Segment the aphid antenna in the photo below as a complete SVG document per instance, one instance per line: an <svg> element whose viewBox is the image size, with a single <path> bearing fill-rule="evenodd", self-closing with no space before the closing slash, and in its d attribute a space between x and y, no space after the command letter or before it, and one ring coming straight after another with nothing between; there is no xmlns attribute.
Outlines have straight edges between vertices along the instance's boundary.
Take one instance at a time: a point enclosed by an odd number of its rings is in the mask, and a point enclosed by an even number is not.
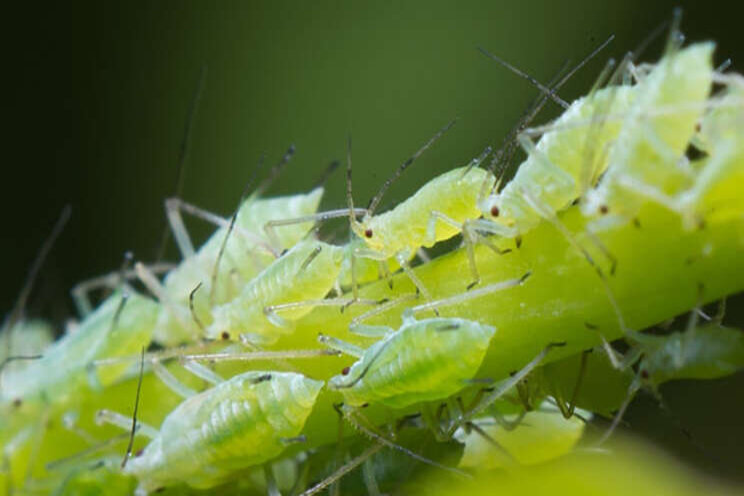
<svg viewBox="0 0 744 496"><path fill-rule="evenodd" d="M263 194L274 182L279 176L286 165L290 162L296 151L295 145L291 144L282 157L270 170L268 176L262 180L250 196L255 198ZM247 197L247 192L250 187L252 181L250 181L241 197L241 203L244 198Z"/></svg>
<svg viewBox="0 0 744 496"><path fill-rule="evenodd" d="M501 147L494 156L488 169L494 173L496 164L500 162L503 156L508 153L506 163L508 163L516 150L515 143L516 138L532 121L542 109L549 99L577 72L582 68L614 40L615 36L613 33L606 40L596 47L576 65L565 74L561 76L564 66L559 70L554 79L558 78L554 85L552 80L548 94L543 93L536 101L532 103L504 139ZM503 161L502 164L502 169L499 174L499 179L503 179L504 169ZM500 180L493 186L496 188ZM542 85L537 87L542 89Z"/></svg>
<svg viewBox="0 0 744 496"><path fill-rule="evenodd" d="M457 121L457 117L450 121L433 136L418 150L410 157L401 164L391 177L386 180L376 195L369 202L367 209L366 217L371 217L375 211L389 187L399 178L406 169L428 149L440 139Z"/></svg>
<svg viewBox="0 0 744 496"><path fill-rule="evenodd" d="M146 353L144 359L147 364L159 363L169 360L176 359L182 362L193 361L219 362L226 361L241 361L248 362L255 361L287 359L310 359L319 357L336 356L342 355L339 350L322 348L317 349L276 350L262 351L236 352L227 351L211 353L194 353L187 350L164 350L164 352L154 352ZM139 356L121 356L102 359L93 362L95 366L104 366L130 362L140 358Z"/></svg>
<svg viewBox="0 0 744 496"><path fill-rule="evenodd" d="M144 372L144 361L145 349L143 345L141 352L140 369L136 391L134 408L132 418L132 424L127 449L121 463L121 468L124 469L127 463L132 451L136 429L137 429L137 416L139 404L142 383Z"/></svg>
<svg viewBox="0 0 744 496"><path fill-rule="evenodd" d="M58 469L63 468L71 463L95 454L99 452L104 451L113 446L129 438L129 432L123 432L100 442L81 451L65 457L49 462L45 465L45 469L49 471L54 471Z"/></svg>
<svg viewBox="0 0 744 496"><path fill-rule="evenodd" d="M210 306L214 306L214 295L221 261L229 239L234 229L237 217L254 182L257 174L262 167L266 156L262 154L259 159L255 172L249 180L240 197L237 207L231 217L229 225L222 242L211 275L211 284L209 298ZM277 175L284 163L286 163L294 152L294 144L290 148L279 163L273 167L271 172L268 177L264 180L256 191L260 188L266 189L270 183Z"/></svg>
<svg viewBox="0 0 744 496"><path fill-rule="evenodd" d="M55 242L63 230L69 219L71 214L71 205L66 205L62 210L50 234L43 243L32 264L28 272L21 290L11 312L6 318L0 331L0 334L5 334L6 356L10 357L12 353L12 329L23 317L28 299L33 289L33 286L44 263Z"/></svg>
<svg viewBox="0 0 744 496"><path fill-rule="evenodd" d="M206 329L196 313L194 302L194 298L196 293L202 286L203 282L199 282L196 287L190 291L189 296L189 309L192 316L193 321L194 321L201 331L205 332Z"/></svg>
<svg viewBox="0 0 744 496"><path fill-rule="evenodd" d="M187 111L186 121L179 149L177 164L176 182L173 197L181 197L183 190L185 179L185 167L189 153L195 118L206 82L207 72L207 64L201 66L199 78ZM171 230L167 221L166 221L158 248L155 257L156 262L161 261L165 253Z"/></svg>
<svg viewBox="0 0 744 496"><path fill-rule="evenodd" d="M565 109L568 109L569 105L566 101L559 97L554 91L540 83L537 79L498 56L490 52L481 46L476 46L477 50L487 57L493 60L504 67L505 67L515 74L530 82L531 84L539 89L557 104Z"/></svg>
<svg viewBox="0 0 744 496"><path fill-rule="evenodd" d="M336 170L340 165L340 160L333 160L328 164L319 177L312 185L311 190L324 186L330 177Z"/></svg>

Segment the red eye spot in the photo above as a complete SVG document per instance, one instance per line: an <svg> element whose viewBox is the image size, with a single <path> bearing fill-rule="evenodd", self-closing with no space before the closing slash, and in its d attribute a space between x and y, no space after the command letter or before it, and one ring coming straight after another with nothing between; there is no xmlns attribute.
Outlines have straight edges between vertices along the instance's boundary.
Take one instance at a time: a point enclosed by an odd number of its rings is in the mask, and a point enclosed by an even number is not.
<svg viewBox="0 0 744 496"><path fill-rule="evenodd" d="M607 205L600 205L599 208L599 212L603 215L608 213L609 209Z"/></svg>
<svg viewBox="0 0 744 496"><path fill-rule="evenodd" d="M348 367L344 367L341 372L344 376L348 375L350 371L350 367L346 366Z"/></svg>
<svg viewBox="0 0 744 496"><path fill-rule="evenodd" d="M230 335L227 331L223 331L221 335L222 340L228 340L230 339Z"/></svg>
<svg viewBox="0 0 744 496"><path fill-rule="evenodd" d="M500 211L498 207L495 204L493 207L492 205L490 212L493 217L497 217L500 215Z"/></svg>
<svg viewBox="0 0 744 496"><path fill-rule="evenodd" d="M21 406L22 402L23 401L19 398L15 398L12 403L15 408L17 408Z"/></svg>
<svg viewBox="0 0 744 496"><path fill-rule="evenodd" d="M700 122L699 124L699 122L695 124L695 130L696 132L700 132L702 127Z"/></svg>
<svg viewBox="0 0 744 496"><path fill-rule="evenodd" d="M645 370L641 370L640 374L643 379L648 379L649 377L649 373L648 371L644 369Z"/></svg>
<svg viewBox="0 0 744 496"><path fill-rule="evenodd" d="M364 232L365 237L370 238L373 236L373 232L372 229L366 229Z"/></svg>
<svg viewBox="0 0 744 496"><path fill-rule="evenodd" d="M137 457L139 457L143 454L143 450L145 449L139 449L135 454L134 456Z"/></svg>

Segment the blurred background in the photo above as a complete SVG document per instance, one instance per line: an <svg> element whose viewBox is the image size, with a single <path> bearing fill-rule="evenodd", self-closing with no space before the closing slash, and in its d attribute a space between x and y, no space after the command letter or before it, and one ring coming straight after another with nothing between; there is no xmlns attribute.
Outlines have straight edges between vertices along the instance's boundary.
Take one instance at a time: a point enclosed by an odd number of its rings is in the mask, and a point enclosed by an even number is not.
<svg viewBox="0 0 744 496"><path fill-rule="evenodd" d="M451 2L432 0L424 2L191 2L181 1L75 2L71 4L17 6L4 14L6 147L0 203L3 282L0 292L3 308L10 309L36 252L65 204L72 204L72 218L44 267L28 311L61 322L73 315L68 292L73 283L117 268L126 249L147 262L155 258L165 223L163 199L175 193L178 180L178 158L188 113L203 65L209 68L195 120L183 177L182 198L217 213L229 216L246 184L257 175L256 164L263 153L270 165L294 142L297 154L269 191L270 195L309 190L332 160L344 159L347 134L354 136L354 198L363 206L394 169L451 118L460 118L453 129L406 172L386 196L383 207L404 199L435 174L469 161L491 143L497 146L538 90L475 50L480 45L547 83L567 59L576 62L613 33L616 40L565 86L560 95L570 101L586 92L609 57L619 57L642 41L678 4L684 8L683 29L689 40L717 40L716 64L731 56L735 70L744 62L739 13L708 2L589 1ZM738 448L744 445L744 428L739 424L744 380L741 374L722 381L671 384L663 390L674 421L651 400L638 402L627 416L630 426L700 468L727 477L744 478ZM324 208L344 206L344 175L340 170L328 179ZM198 244L213 229L199 221L187 222ZM743 323L740 297L731 303L730 319ZM654 61L660 51L658 41L644 54ZM538 120L545 121L558 112L552 103ZM171 245L165 258L177 260L177 252Z"/></svg>

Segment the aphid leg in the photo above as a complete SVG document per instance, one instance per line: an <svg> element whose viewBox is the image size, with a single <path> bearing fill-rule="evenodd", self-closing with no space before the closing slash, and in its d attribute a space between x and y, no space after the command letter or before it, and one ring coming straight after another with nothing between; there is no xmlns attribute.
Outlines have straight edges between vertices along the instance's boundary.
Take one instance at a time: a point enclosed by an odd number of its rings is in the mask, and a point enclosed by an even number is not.
<svg viewBox="0 0 744 496"><path fill-rule="evenodd" d="M341 297L339 298L330 298L315 300L308 300L272 305L264 307L264 313L269 321L277 327L288 328L294 327L292 321L285 319L278 315L278 312L304 307L333 306L337 306L343 308L347 307L351 304L376 305L379 303L379 300L356 298L358 299Z"/></svg>
<svg viewBox="0 0 744 496"><path fill-rule="evenodd" d="M179 380L158 361L156 360L151 363L153 371L158 378L165 385L172 391L179 396L185 399L194 396L197 392L185 385Z"/></svg>
<svg viewBox="0 0 744 496"><path fill-rule="evenodd" d="M282 248L279 241L275 230L280 227L309 222L320 222L331 219L345 217L349 215L349 209L337 209L294 218L272 220L264 224L263 229L271 243L274 246ZM354 216L360 216L366 214L368 210L361 208L355 208L353 212Z"/></svg>
<svg viewBox="0 0 744 496"><path fill-rule="evenodd" d="M566 345L562 342L560 343L550 343L534 358L520 370L508 378L497 384L492 390L485 394L479 403L463 416L463 420L467 421L471 420L486 409L495 401L501 397L524 379L533 370L538 367L550 351L554 348Z"/></svg>
<svg viewBox="0 0 744 496"><path fill-rule="evenodd" d="M629 387L627 396L616 413L610 426L605 432L595 446L598 447L602 446L612 435L622 420L624 414L633 398L640 388L641 384L637 377Z"/></svg>
<svg viewBox="0 0 744 496"><path fill-rule="evenodd" d="M560 220L550 208L534 197L530 193L523 189L522 192L523 197L532 208L544 219L551 223L577 251L581 253L587 261L594 269L597 274L618 321L622 333L627 337L634 337L637 333L626 326L622 312L617 302L604 272L584 246L579 243L574 235ZM611 349L606 341L602 336L603 344L606 350Z"/></svg>
<svg viewBox="0 0 744 496"><path fill-rule="evenodd" d="M180 363L186 370L210 384L215 385L224 382L224 378L209 368L193 360L184 360Z"/></svg>
<svg viewBox="0 0 744 496"><path fill-rule="evenodd" d="M441 299L428 302L409 308L404 311L404 318L413 317L418 313L435 307L440 308L460 304L473 299L495 292L515 287L521 285L532 273L527 271L522 277L491 284L468 292Z"/></svg>
<svg viewBox="0 0 744 496"><path fill-rule="evenodd" d="M79 282L70 291L73 301L80 317L83 318L93 311L90 294L94 291L102 289L112 290L122 284L122 280L127 281L137 278L136 270L131 269L122 270L116 271ZM165 273L173 269L175 265L171 263L159 262L161 263L148 264L147 267L151 273L157 275Z"/></svg>
<svg viewBox="0 0 744 496"><path fill-rule="evenodd" d="M378 272L381 279L385 279L389 288L392 290L393 288L393 279L392 274L386 261L381 261L381 259L378 263ZM352 256L352 260L356 257Z"/></svg>
<svg viewBox="0 0 744 496"><path fill-rule="evenodd" d="M365 325L360 323L368 319L384 313L406 301L417 299L419 295L416 293L406 293L381 303L376 307L353 318L349 325L349 331L355 334L370 337L381 337L393 331L389 326L385 326Z"/></svg>
<svg viewBox="0 0 744 496"><path fill-rule="evenodd" d="M423 263L427 263L431 261L431 258L424 248L420 247L420 248L416 250L416 255Z"/></svg>
<svg viewBox="0 0 744 496"><path fill-rule="evenodd" d="M466 248L466 252L472 277L472 282L467 285L466 289L470 290L481 282L475 259L474 248L477 242L486 246L497 254L502 255L510 252L510 249L500 249L486 237L478 233L476 226L475 221L471 220L467 220L461 227L463 240ZM487 223L494 226L500 225L487 220L482 220L481 224Z"/></svg>
<svg viewBox="0 0 744 496"><path fill-rule="evenodd" d="M362 348L334 337L321 334L319 334L318 339L319 342L332 349L353 357L359 359L364 355L365 350Z"/></svg>
<svg viewBox="0 0 744 496"><path fill-rule="evenodd" d="M189 309L182 306L174 302L164 287L154 274L141 262L135 263L135 271L139 279L143 284L160 302L163 306L173 317L177 319L184 329L191 329L194 340L199 338L198 328L191 325L192 321Z"/></svg>
<svg viewBox="0 0 744 496"><path fill-rule="evenodd" d="M517 460L513 456L504 446L499 443L484 430L474 421L467 421L464 426L466 432L471 430L481 437L504 456L510 464L516 464Z"/></svg>
<svg viewBox="0 0 744 496"><path fill-rule="evenodd" d="M384 447L384 445L380 443L375 443L359 455L351 460L341 467L328 477L302 493L300 496L310 496L319 493L342 478Z"/></svg>
<svg viewBox="0 0 744 496"><path fill-rule="evenodd" d="M470 478L470 475L458 469L441 464L416 453L392 441L385 436L377 432L368 419L357 409L342 405L342 410L345 418L354 429L373 440L402 453L418 461L462 477Z"/></svg>
<svg viewBox="0 0 744 496"><path fill-rule="evenodd" d="M589 353L591 353L591 349L582 351L580 366L576 382L568 404L564 400L562 397L554 396L555 402L564 418L569 419L574 415L578 394L582 385L585 376Z"/></svg>
<svg viewBox="0 0 744 496"><path fill-rule="evenodd" d="M95 445L98 441L95 437L86 430L78 425L79 413L75 411L67 411L62 416L62 426L68 431L78 436L90 445Z"/></svg>
<svg viewBox="0 0 744 496"><path fill-rule="evenodd" d="M423 283L413 271L409 263L407 258L404 253L398 253L395 257L398 263L417 289L423 296L427 300L431 300L431 295L430 293ZM434 311L437 315L438 313L434 307Z"/></svg>
<svg viewBox="0 0 744 496"><path fill-rule="evenodd" d="M132 421L131 417L126 416L114 411L103 409L96 412L95 420L98 425L109 424L126 431L130 431L132 426ZM141 420L137 420L135 434L151 439L154 439L158 434L158 430L152 426L142 422Z"/></svg>
<svg viewBox="0 0 744 496"><path fill-rule="evenodd" d="M364 461L362 468L363 480L369 496L382 496L382 494L377 483L374 472L375 470L374 466L372 462L372 458L371 457Z"/></svg>
<svg viewBox="0 0 744 496"><path fill-rule="evenodd" d="M180 219L180 224L183 225L180 213L182 211L202 220L221 228L229 228L231 221L213 213L189 203L179 198L170 198L166 200L166 210L170 220L171 214L176 216ZM262 249L267 253L277 258L281 252L260 235L235 226L234 231L252 244ZM178 235L186 239L189 244L192 244L185 230L178 234L174 231L174 236L178 241ZM186 254L189 253L188 246L184 246L182 250L182 255L187 259ZM191 245L190 254L194 253L193 245ZM176 241L180 246L180 242Z"/></svg>

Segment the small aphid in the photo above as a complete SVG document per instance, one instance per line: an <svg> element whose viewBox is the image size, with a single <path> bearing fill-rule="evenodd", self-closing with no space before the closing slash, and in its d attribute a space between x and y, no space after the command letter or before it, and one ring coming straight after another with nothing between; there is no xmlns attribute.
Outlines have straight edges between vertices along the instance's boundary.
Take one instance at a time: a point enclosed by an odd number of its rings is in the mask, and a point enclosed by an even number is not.
<svg viewBox="0 0 744 496"><path fill-rule="evenodd" d="M141 456L131 459L123 472L138 477L141 491L148 491L181 483L202 489L213 487L277 456L288 446L284 440L299 437L323 384L297 373L251 371L234 377L185 400L165 418L157 435L144 450Z"/></svg>
<svg viewBox="0 0 744 496"><path fill-rule="evenodd" d="M419 402L432 401L448 397L465 387L467 379L472 379L481 364L490 341L495 332L493 327L462 319L442 318L427 319L419 321L407 316L399 330L388 329L386 337L364 350L324 337L320 340L327 345L360 358L347 373L332 378L329 382L329 387L342 393L348 405L358 407L368 402L380 403L395 408L402 408ZM455 326L457 330L442 332ZM451 360L454 355L458 360Z"/></svg>

